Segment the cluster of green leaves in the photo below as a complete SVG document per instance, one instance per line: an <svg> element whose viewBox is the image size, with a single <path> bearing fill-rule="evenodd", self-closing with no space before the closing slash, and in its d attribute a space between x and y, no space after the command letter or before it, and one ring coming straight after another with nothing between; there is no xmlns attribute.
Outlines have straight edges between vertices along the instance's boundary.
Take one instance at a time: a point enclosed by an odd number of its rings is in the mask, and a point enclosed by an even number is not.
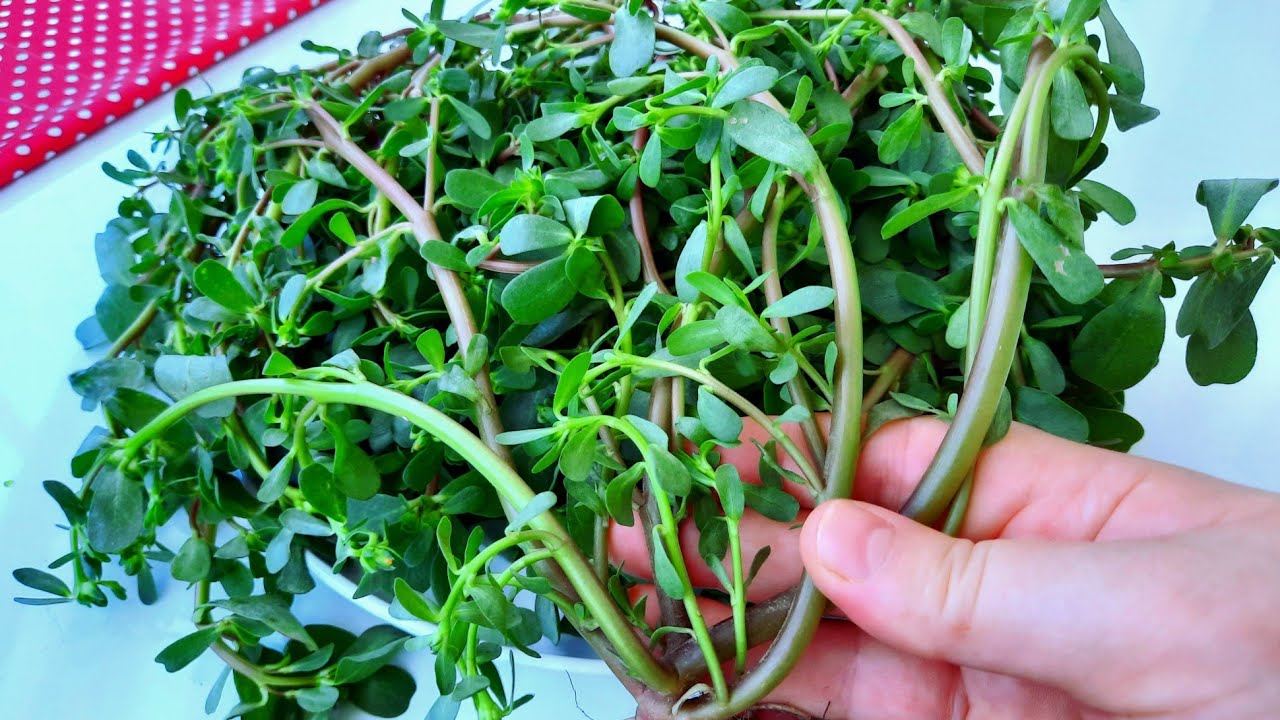
<svg viewBox="0 0 1280 720"><path fill-rule="evenodd" d="M1273 261L1280 233L1244 223L1273 181L1205 181L1197 194L1211 217L1212 244L1127 251L1146 260L1100 267L1085 252L1084 232L1104 213L1126 225L1135 211L1121 193L1085 177L1105 158L1108 117L1123 131L1156 117L1142 102L1143 63L1102 2L919 3L899 20L931 67L922 67L856 3L826 2L792 13L777 2L738 1L611 7L583 0L556 4L507 2L485 16L443 21L438 4L396 39L367 34L354 54L312 45L338 59L319 71L250 70L236 89L200 99L178 92L175 128L155 135L160 164L131 152L129 169L105 168L133 189L94 244L106 291L76 334L88 349L110 345L106 357L70 378L86 409L104 415L70 464L81 490L46 482L68 525L71 550L49 568L70 567L73 585L39 569L20 569L14 577L44 595L21 602L103 604L126 589L107 568L117 562L145 603L156 598L155 566L196 589L198 629L157 656L173 672L210 648L229 660L243 717L323 717L344 697L376 715L399 715L415 684L388 661L406 645L436 652L437 720L472 702L483 718L507 716L528 699L508 697L495 668L503 646L528 654L565 631L594 632L604 611L569 598L538 565L561 550L532 520L552 513L596 566L619 612L652 641L673 633L706 639L697 623L652 626L627 592L637 578L607 561L606 523L632 525L648 506L654 578L663 594L696 610L699 593L728 600L741 618L748 587L769 553L743 559L738 525L748 511L785 524L825 479L797 443L834 404L842 353L833 305L838 298L821 221L805 182L828 177L849 227L861 300L863 369L894 381L865 408L868 433L887 420L923 413L953 416L964 385L976 232L983 212L1003 212L1037 268L993 440L1013 418L1071 439L1123 450L1141 438L1142 426L1123 411L1123 393L1153 369L1164 341L1165 307L1179 280L1194 279L1176 323L1192 377L1202 384L1236 382L1252 368L1258 339L1248 307ZM963 116L1004 122L1036 42L1099 48L1092 18L1099 16L1108 62L1065 66L1052 80L1046 174L984 210L985 177L966 166L929 95L939 87ZM427 404L470 429L496 418L506 432L494 438L535 496L526 508L506 508L486 475L402 416L297 396L215 400L168 426L135 454L123 448L174 402L228 381L289 378L381 386ZM314 588L304 553L315 552L358 580L357 596L378 595L439 629L418 640L379 627L355 639L337 628L301 626L288 611L291 598ZM763 425L757 484L721 461L722 450L742 443L744 415ZM700 528L699 553L721 582L711 591L694 588L679 548L679 523ZM325 135L322 111L385 177L374 177ZM161 542L161 526L183 515L192 533L174 551ZM984 154L1001 140L976 121L961 128ZM402 205L397 189L428 215L438 238ZM972 61L994 60L1000 79ZM225 672L206 709L219 706Z"/></svg>

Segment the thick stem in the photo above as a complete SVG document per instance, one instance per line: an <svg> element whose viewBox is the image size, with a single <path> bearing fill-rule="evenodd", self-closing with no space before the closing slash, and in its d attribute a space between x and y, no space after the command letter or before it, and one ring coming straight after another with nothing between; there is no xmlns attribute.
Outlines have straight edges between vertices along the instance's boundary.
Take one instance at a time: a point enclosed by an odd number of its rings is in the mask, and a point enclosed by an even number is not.
<svg viewBox="0 0 1280 720"><path fill-rule="evenodd" d="M632 230L640 250L643 276L646 283L656 283L659 292L670 295L669 289L665 284L656 266L646 220L643 199L643 183L637 178L634 191L629 202L629 207ZM649 130L646 126L636 130L633 139L633 146L639 156L649 138Z"/></svg>
<svg viewBox="0 0 1280 720"><path fill-rule="evenodd" d="M523 508L533 500L535 494L511 466L482 440L441 412L413 398L373 384L335 383L287 379L255 379L222 384L193 393L167 408L125 442L120 451L125 459L132 458L147 444L191 411L209 402L247 395L295 395L309 398L321 404L340 403L368 408L402 418L437 438L487 479L502 498L512 507ZM677 690L676 678L654 660L629 623L618 611L609 593L596 577L592 567L557 518L549 511L537 515L528 526L560 541L552 551L560 568L632 675L651 688L664 692Z"/></svg>
<svg viewBox="0 0 1280 720"><path fill-rule="evenodd" d="M747 609L745 622L748 647L755 647L774 639L781 628L789 610L799 594L798 588L793 588ZM702 676L706 670L705 659L698 645L690 638L685 638L671 650L666 658L681 679L687 683ZM734 656L736 642L736 621L731 616L711 627L709 633L718 657L727 658Z"/></svg>
<svg viewBox="0 0 1280 720"><path fill-rule="evenodd" d="M942 129L960 155L969 171L975 175L983 175L985 170L985 158L967 127L958 116L948 95L932 71L929 62L910 34L896 19L870 9L863 9L860 13L870 18L886 30L907 56L913 60L916 70L916 76L920 79L929 100L929 106Z"/></svg>
<svg viewBox="0 0 1280 720"><path fill-rule="evenodd" d="M406 42L378 56L365 61L349 75L345 83L352 91L358 92L375 78L398 67L411 59L413 50Z"/></svg>
<svg viewBox="0 0 1280 720"><path fill-rule="evenodd" d="M359 170L378 190L385 194L410 223L420 244L443 239L433 216L372 158L346 136L335 119L317 103L310 103L305 108L322 137L331 150ZM430 263L429 268L437 283L460 348L466 349L477 332L472 310L460 280L453 271ZM486 360L474 377L481 396L476 403L476 414L482 437L492 450L510 465L511 459L509 450L495 440L503 430Z"/></svg>
<svg viewBox="0 0 1280 720"><path fill-rule="evenodd" d="M990 312L982 328L965 389L953 420L934 458L919 484L901 510L903 514L929 526L938 521L971 471L995 412L1014 359L1030 286L1033 264L1006 218L1002 223L1002 232L990 294ZM1045 129L1049 93L1054 73L1074 58L1092 54L1092 48L1077 45L1059 48L1045 63L1030 70L1022 94L1031 96L1026 114L1027 126L1020 153L1022 180L1032 184L1044 181L1048 134Z"/></svg>

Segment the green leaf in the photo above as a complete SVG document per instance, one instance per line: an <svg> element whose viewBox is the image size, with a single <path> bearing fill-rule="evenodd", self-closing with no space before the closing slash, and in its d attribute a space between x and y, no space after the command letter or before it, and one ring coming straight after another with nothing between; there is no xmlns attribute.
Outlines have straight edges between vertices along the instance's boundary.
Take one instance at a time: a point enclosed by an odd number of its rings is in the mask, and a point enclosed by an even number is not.
<svg viewBox="0 0 1280 720"><path fill-rule="evenodd" d="M727 106L754 95L768 91L778 79L778 71L766 65L754 65L746 67L742 67L728 75L712 100L711 107L718 108Z"/></svg>
<svg viewBox="0 0 1280 720"><path fill-rule="evenodd" d="M954 207L974 192L972 187L962 187L938 194L930 196L905 207L887 220L881 230L881 234L884 239L890 238L900 233L920 221L940 211Z"/></svg>
<svg viewBox="0 0 1280 720"><path fill-rule="evenodd" d="M460 710L460 702L456 700L449 694L442 694L436 698L429 710L425 720L455 720Z"/></svg>
<svg viewBox="0 0 1280 720"><path fill-rule="evenodd" d="M306 166L308 175L327 184L344 189L350 189L342 173L331 163L315 155L307 161Z"/></svg>
<svg viewBox="0 0 1280 720"><path fill-rule="evenodd" d="M973 35L960 17L953 16L946 19L941 28L941 53L948 66L957 67L967 64L973 43Z"/></svg>
<svg viewBox="0 0 1280 720"><path fill-rule="evenodd" d="M577 355L568 362L560 374L553 399L553 408L555 412L560 413L564 411L583 388L582 385L583 379L591 364L591 353L584 352Z"/></svg>
<svg viewBox="0 0 1280 720"><path fill-rule="evenodd" d="M1274 261L1270 256L1264 256L1243 263L1225 273L1209 272L1198 277L1185 297L1177 320L1176 329L1180 336L1199 335L1209 349L1221 344L1246 314Z"/></svg>
<svg viewBox="0 0 1280 720"><path fill-rule="evenodd" d="M689 355L716 347L724 343L726 339L722 333L720 323L714 320L701 320L683 325L672 332L667 341L667 346L672 355L678 356Z"/></svg>
<svg viewBox="0 0 1280 720"><path fill-rule="evenodd" d="M14 579L21 584L29 588L61 597L71 597L71 591L61 579L49 573L33 568L19 568L12 572Z"/></svg>
<svg viewBox="0 0 1280 720"><path fill-rule="evenodd" d="M366 679L388 664L403 647L409 636L403 632L388 625L377 625L368 629L348 647L334 667L333 682L342 685L350 684Z"/></svg>
<svg viewBox="0 0 1280 720"><path fill-rule="evenodd" d="M431 605L422 594L413 589L402 577L397 577L394 582L394 596L403 608L415 617L433 623L439 621L438 610Z"/></svg>
<svg viewBox="0 0 1280 720"><path fill-rule="evenodd" d="M654 134L646 142L639 161L638 172L641 180L647 187L656 187L661 174L662 150L661 136Z"/></svg>
<svg viewBox="0 0 1280 720"><path fill-rule="evenodd" d="M198 391L233 381L226 356L206 356L162 355L155 362L153 370L156 384L174 400L180 400ZM226 398L202 405L195 410L196 415L207 418L219 418L231 415L235 409L235 398Z"/></svg>
<svg viewBox="0 0 1280 720"><path fill-rule="evenodd" d="M299 508L287 508L280 516L281 525L295 534L318 537L327 537L332 536L334 532L329 523L322 520Z"/></svg>
<svg viewBox="0 0 1280 720"><path fill-rule="evenodd" d="M289 188L280 204L282 212L286 215L301 215L314 206L319 186L317 179L306 179L295 183Z"/></svg>
<svg viewBox="0 0 1280 720"><path fill-rule="evenodd" d="M643 466L638 465L626 472L618 475L610 481L606 489L606 507L611 518L619 524L625 526L630 527L634 525L634 514L632 505L635 486L642 476Z"/></svg>
<svg viewBox="0 0 1280 720"><path fill-rule="evenodd" d="M734 105L726 122L726 132L734 142L756 155L806 176L811 176L818 166L818 157L804 132L785 115L753 100L741 100Z"/></svg>
<svg viewBox="0 0 1280 720"><path fill-rule="evenodd" d="M968 342L969 299L967 297L958 308L949 316L944 338L948 346L957 350L965 348Z"/></svg>
<svg viewBox="0 0 1280 720"><path fill-rule="evenodd" d="M1004 438L1011 426L1013 419L1013 413L1011 396L1007 387L1002 387L996 409L983 441L983 447L990 447Z"/></svg>
<svg viewBox="0 0 1280 720"><path fill-rule="evenodd" d="M1014 408L1014 415L1019 421L1069 440L1083 443L1087 441L1089 430L1087 421L1081 413L1053 395L1034 388L1024 387L1017 390Z"/></svg>
<svg viewBox="0 0 1280 720"><path fill-rule="evenodd" d="M143 364L131 358L106 358L95 363L88 368L71 374L69 378L73 390L85 400L81 404L82 409L91 410L121 387L140 390L146 386L146 371Z"/></svg>
<svg viewBox="0 0 1280 720"><path fill-rule="evenodd" d="M450 170L445 176L444 187L445 193L450 200L462 207L473 210L481 207L494 195L508 188L507 184L498 180L486 171L480 169L465 168Z"/></svg>
<svg viewBox="0 0 1280 720"><path fill-rule="evenodd" d="M193 275L193 283L202 294L233 313L246 314L256 309L259 305L235 276L233 272L217 260L208 259L195 268Z"/></svg>
<svg viewBox="0 0 1280 720"><path fill-rule="evenodd" d="M326 214L342 209L363 211L365 209L357 204L349 201L337 199L327 199L315 205L301 215L295 218L280 238L280 246L291 249L301 246L310 228L318 219ZM218 263L211 260L206 262Z"/></svg>
<svg viewBox="0 0 1280 720"><path fill-rule="evenodd" d="M294 464L294 454L285 454L269 472L256 494L258 501L266 503L275 502L284 494L292 475Z"/></svg>
<svg viewBox="0 0 1280 720"><path fill-rule="evenodd" d="M1123 132L1151 121L1160 116L1160 111L1125 96L1109 95L1110 107L1116 126Z"/></svg>
<svg viewBox="0 0 1280 720"><path fill-rule="evenodd" d="M301 470L299 474L299 486L305 499L326 516L339 520L344 520L346 516L345 509L345 498L338 495L333 476L327 468L319 464L311 464Z"/></svg>
<svg viewBox="0 0 1280 720"><path fill-rule="evenodd" d="M746 505L762 515L777 522L790 523L796 519L800 508L798 500L780 488L766 485L744 484L742 488Z"/></svg>
<svg viewBox="0 0 1280 720"><path fill-rule="evenodd" d="M519 445L535 441L553 435L558 431L553 427L541 427L515 431L507 431L499 434L496 438L497 442L504 445Z"/></svg>
<svg viewBox="0 0 1280 720"><path fill-rule="evenodd" d="M489 49L494 47L500 39L499 29L497 27L476 22L468 22L444 20L435 23L437 30L447 38L463 44L482 49Z"/></svg>
<svg viewBox="0 0 1280 720"><path fill-rule="evenodd" d="M1072 343L1070 358L1072 369L1084 379L1110 391L1120 391L1135 386L1157 365L1163 344L1165 325L1165 311L1159 295L1162 277L1155 272L1137 287L1097 314L1085 325Z"/></svg>
<svg viewBox="0 0 1280 720"><path fill-rule="evenodd" d="M534 496L516 515L507 526L505 532L512 533L521 530L541 514L550 510L555 506L558 500L554 493L547 491L543 491ZM592 433L582 433L588 436L592 438Z"/></svg>
<svg viewBox="0 0 1280 720"><path fill-rule="evenodd" d="M1085 140L1093 134L1094 120L1081 82L1072 68L1064 66L1053 77L1050 103L1050 116L1053 129L1058 136L1068 140Z"/></svg>
<svg viewBox="0 0 1280 720"><path fill-rule="evenodd" d="M1133 90L1134 99L1141 100L1145 86L1145 76L1143 63L1138 50L1110 8L1108 2L1101 2L1100 17L1106 42L1108 63L1123 69L1137 79Z"/></svg>
<svg viewBox="0 0 1280 720"><path fill-rule="evenodd" d="M726 244L735 257L749 273L753 278L758 274L754 260L748 243L740 227L734 218L725 216L722 221L722 236Z"/></svg>
<svg viewBox="0 0 1280 720"><path fill-rule="evenodd" d="M107 466L102 469L94 480L86 522L87 537L93 548L101 552L117 553L131 545L142 532L146 507L142 485L123 474L115 467Z"/></svg>
<svg viewBox="0 0 1280 720"><path fill-rule="evenodd" d="M390 718L399 717L406 712L416 690L416 684L412 676L402 668L392 665L388 665L381 668L369 677L351 688L351 700L356 706L375 717Z"/></svg>
<svg viewBox="0 0 1280 720"><path fill-rule="evenodd" d="M631 303L624 320L619 329L619 336L625 336L634 326L657 293L658 287L656 282L651 282L641 291Z"/></svg>
<svg viewBox="0 0 1280 720"><path fill-rule="evenodd" d="M1122 452L1126 452L1144 436L1144 428L1136 419L1118 410L1095 408L1082 408L1082 412L1089 422L1089 444Z"/></svg>
<svg viewBox="0 0 1280 720"><path fill-rule="evenodd" d="M537 118L525 126L524 133L532 142L544 142L558 138L583 123L578 113L569 112L567 113L556 113Z"/></svg>
<svg viewBox="0 0 1280 720"><path fill-rule="evenodd" d="M205 701L204 708L206 715L211 715L215 713L223 695L225 690L226 681L231 676L231 670L230 666L224 666L223 670L221 671L212 685Z"/></svg>
<svg viewBox="0 0 1280 720"><path fill-rule="evenodd" d="M1091 180L1081 180L1077 186L1081 193L1082 197L1095 207L1107 213L1120 225L1126 225L1136 219L1136 211L1131 201L1119 192L1101 183Z"/></svg>
<svg viewBox="0 0 1280 720"><path fill-rule="evenodd" d="M1102 290L1104 278L1094 261L1081 249L1069 244L1055 228L1039 216L1038 212L1022 202L1014 202L1009 207L1009 216L1021 243L1031 256L1050 284L1064 299L1073 304L1081 304L1093 298Z"/></svg>
<svg viewBox="0 0 1280 720"><path fill-rule="evenodd" d="M516 322L527 325L535 325L564 309L578 292L567 276L565 270L568 256L561 256L542 263L516 276L504 289L501 296L502 305Z"/></svg>
<svg viewBox="0 0 1280 720"><path fill-rule="evenodd" d="M1221 239L1230 239L1242 225L1261 198L1280 184L1280 179L1230 179L1228 180L1206 180L1199 183L1196 193L1196 201L1207 208L1215 237Z"/></svg>
<svg viewBox="0 0 1280 720"><path fill-rule="evenodd" d="M208 545L201 539L193 536L186 540L170 565L170 572L174 579L181 582L194 583L204 579L208 576L212 563L211 555Z"/></svg>
<svg viewBox="0 0 1280 720"><path fill-rule="evenodd" d="M878 146L878 159L885 165L896 163L913 143L920 132L923 121L923 110L921 105L917 103L906 110L885 128L880 138Z"/></svg>
<svg viewBox="0 0 1280 720"><path fill-rule="evenodd" d="M821 310L831 306L837 297L834 289L826 286L807 286L792 292L772 304L761 313L762 318L788 318Z"/></svg>
<svg viewBox="0 0 1280 720"><path fill-rule="evenodd" d="M665 449L655 446L651 446L650 450L652 457L651 480L671 496L683 497L688 495L692 487L692 480L688 470L682 462L674 455Z"/></svg>
<svg viewBox="0 0 1280 720"><path fill-rule="evenodd" d="M745 510L744 486L737 469L731 465L722 465L716 468L714 479L717 494L726 517L735 520L740 520Z"/></svg>
<svg viewBox="0 0 1280 720"><path fill-rule="evenodd" d="M1097 13L1101 0L1070 0L1066 5L1065 11L1059 23L1058 30L1066 36L1073 35L1083 29L1086 22Z"/></svg>
<svg viewBox="0 0 1280 720"><path fill-rule="evenodd" d="M698 416L704 426L716 439L722 442L736 442L742 433L744 423L738 413L704 386L698 390L697 408Z"/></svg>
<svg viewBox="0 0 1280 720"><path fill-rule="evenodd" d="M943 311L946 307L946 300L943 290L937 283L922 276L907 272L898 273L896 283L897 289L902 298L913 304L930 310Z"/></svg>
<svg viewBox="0 0 1280 720"><path fill-rule="evenodd" d="M722 339L737 348L749 352L777 352L780 348L780 343L759 319L749 311L737 305L725 305L717 311L715 320L722 335ZM778 302L786 302L785 297Z"/></svg>
<svg viewBox="0 0 1280 720"><path fill-rule="evenodd" d="M713 20L727 35L731 37L750 28L752 23L750 17L742 10L726 2L712 1L708 2L700 2L697 7L702 12Z"/></svg>
<svg viewBox="0 0 1280 720"><path fill-rule="evenodd" d="M462 250L451 244L437 239L431 239L421 245L419 251L422 257L433 265L456 272L469 272L471 268L466 259L466 255Z"/></svg>
<svg viewBox="0 0 1280 720"><path fill-rule="evenodd" d="M642 9L628 5L617 11L614 16L614 39L610 46L609 55L609 66L614 76L619 78L631 76L651 63L653 59L656 38L653 17Z"/></svg>
<svg viewBox="0 0 1280 720"><path fill-rule="evenodd" d="M174 673L185 667L202 655L221 635L222 630L217 625L200 629L177 640L166 647L156 656L155 661L163 666L167 672Z"/></svg>
<svg viewBox="0 0 1280 720"><path fill-rule="evenodd" d="M486 140L491 139L492 131L488 122L480 112L450 95L444 95L457 113L464 124L475 135Z"/></svg>
<svg viewBox="0 0 1280 720"><path fill-rule="evenodd" d="M415 342L416 348L423 358L437 370L443 369L445 363L445 352L443 340L439 331L434 328L430 328L420 333Z"/></svg>
<svg viewBox="0 0 1280 720"><path fill-rule="evenodd" d="M381 484L380 474L372 459L359 447L349 439L343 429L335 423L329 423L329 429L334 441L334 454L333 477L337 489L347 497L359 500L367 500L377 494Z"/></svg>
<svg viewBox="0 0 1280 720"><path fill-rule="evenodd" d="M1188 342L1186 353L1186 366L1193 381L1202 386L1214 384L1233 384L1245 378L1252 369L1256 361L1258 340L1256 327L1251 313L1247 312L1217 347L1210 347L1200 334L1193 334Z"/></svg>
<svg viewBox="0 0 1280 720"><path fill-rule="evenodd" d="M309 650L316 650L317 646L307 631L290 611L288 596L277 594L260 595L222 599L213 601L211 605L228 611L236 615L263 623L280 634L303 643Z"/></svg>
<svg viewBox="0 0 1280 720"><path fill-rule="evenodd" d="M333 707L339 699L339 692L337 688L327 685L304 688L294 691L294 698L302 709L310 713L324 713Z"/></svg>
<svg viewBox="0 0 1280 720"><path fill-rule="evenodd" d="M730 287L719 277L710 273L699 270L688 274L686 280L690 286L714 300L721 305L739 304L738 297Z"/></svg>
<svg viewBox="0 0 1280 720"><path fill-rule="evenodd" d="M652 532L653 562L653 569L656 583L663 592L671 598L679 600L684 598L686 594L686 588L674 566L663 542L659 528L655 527Z"/></svg>
<svg viewBox="0 0 1280 720"><path fill-rule="evenodd" d="M1031 369L1031 374L1035 385L1046 392L1055 395L1061 394L1066 389L1066 382L1064 373L1060 363L1051 348L1043 342L1028 335L1023 337L1021 345Z"/></svg>
<svg viewBox="0 0 1280 720"><path fill-rule="evenodd" d="M622 227L626 219L626 215L617 198L612 195L593 195L564 201L563 206L567 220L575 235L597 237L613 232Z"/></svg>
<svg viewBox="0 0 1280 720"><path fill-rule="evenodd" d="M509 256L514 256L528 252L565 246L573 240L573 232L566 226L552 219L538 215L522 214L514 217L504 225L499 234L499 240L503 253Z"/></svg>
<svg viewBox="0 0 1280 720"><path fill-rule="evenodd" d="M388 120L399 123L408 121L417 118L422 118L427 112L430 101L427 97L407 97L387 103L382 109L383 116Z"/></svg>

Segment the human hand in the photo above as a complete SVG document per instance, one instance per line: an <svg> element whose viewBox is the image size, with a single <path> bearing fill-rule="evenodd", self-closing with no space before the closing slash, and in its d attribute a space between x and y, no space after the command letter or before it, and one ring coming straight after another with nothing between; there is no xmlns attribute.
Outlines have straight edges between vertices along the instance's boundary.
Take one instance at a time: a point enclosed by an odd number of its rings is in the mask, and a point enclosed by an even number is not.
<svg viewBox="0 0 1280 720"><path fill-rule="evenodd" d="M744 555L770 544L774 552L750 590L751 600L763 600L798 583L802 561L817 585L851 621L826 620L798 667L769 700L817 717L868 720L895 718L1270 718L1280 704L1280 623L1275 620L1280 588L1280 497L1160 463L1075 444L1018 424L979 460L969 512L956 540L883 509L900 507L925 469L946 430L937 419L917 419L888 424L870 439L859 465L854 501L835 501L801 515L802 532L755 515L744 519ZM632 572L647 570L643 537L632 528L614 528L614 553ZM682 538L694 581L715 587L714 575L696 557L696 532L686 527ZM754 448L748 444L722 453L750 481L755 474ZM728 615L725 608L706 605L712 623Z"/></svg>

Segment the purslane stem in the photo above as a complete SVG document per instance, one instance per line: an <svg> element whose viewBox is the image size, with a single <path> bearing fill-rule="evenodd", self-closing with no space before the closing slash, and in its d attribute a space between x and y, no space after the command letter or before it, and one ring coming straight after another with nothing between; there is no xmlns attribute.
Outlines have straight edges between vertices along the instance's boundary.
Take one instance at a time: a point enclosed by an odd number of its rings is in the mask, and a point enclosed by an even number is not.
<svg viewBox="0 0 1280 720"><path fill-rule="evenodd" d="M924 524L933 524L942 516L974 464L997 407L999 396L1008 378L1022 325L1033 266L1010 224L1005 220L990 292L990 311L981 331L966 387L950 427L922 480L900 512ZM1022 180L1031 184L1044 181L1047 140L1047 104L1054 74L1073 59L1093 55L1093 50L1087 46L1073 45L1059 48L1041 65L1030 70L1020 95L1031 94L1026 115L1026 129L1020 153Z"/></svg>

